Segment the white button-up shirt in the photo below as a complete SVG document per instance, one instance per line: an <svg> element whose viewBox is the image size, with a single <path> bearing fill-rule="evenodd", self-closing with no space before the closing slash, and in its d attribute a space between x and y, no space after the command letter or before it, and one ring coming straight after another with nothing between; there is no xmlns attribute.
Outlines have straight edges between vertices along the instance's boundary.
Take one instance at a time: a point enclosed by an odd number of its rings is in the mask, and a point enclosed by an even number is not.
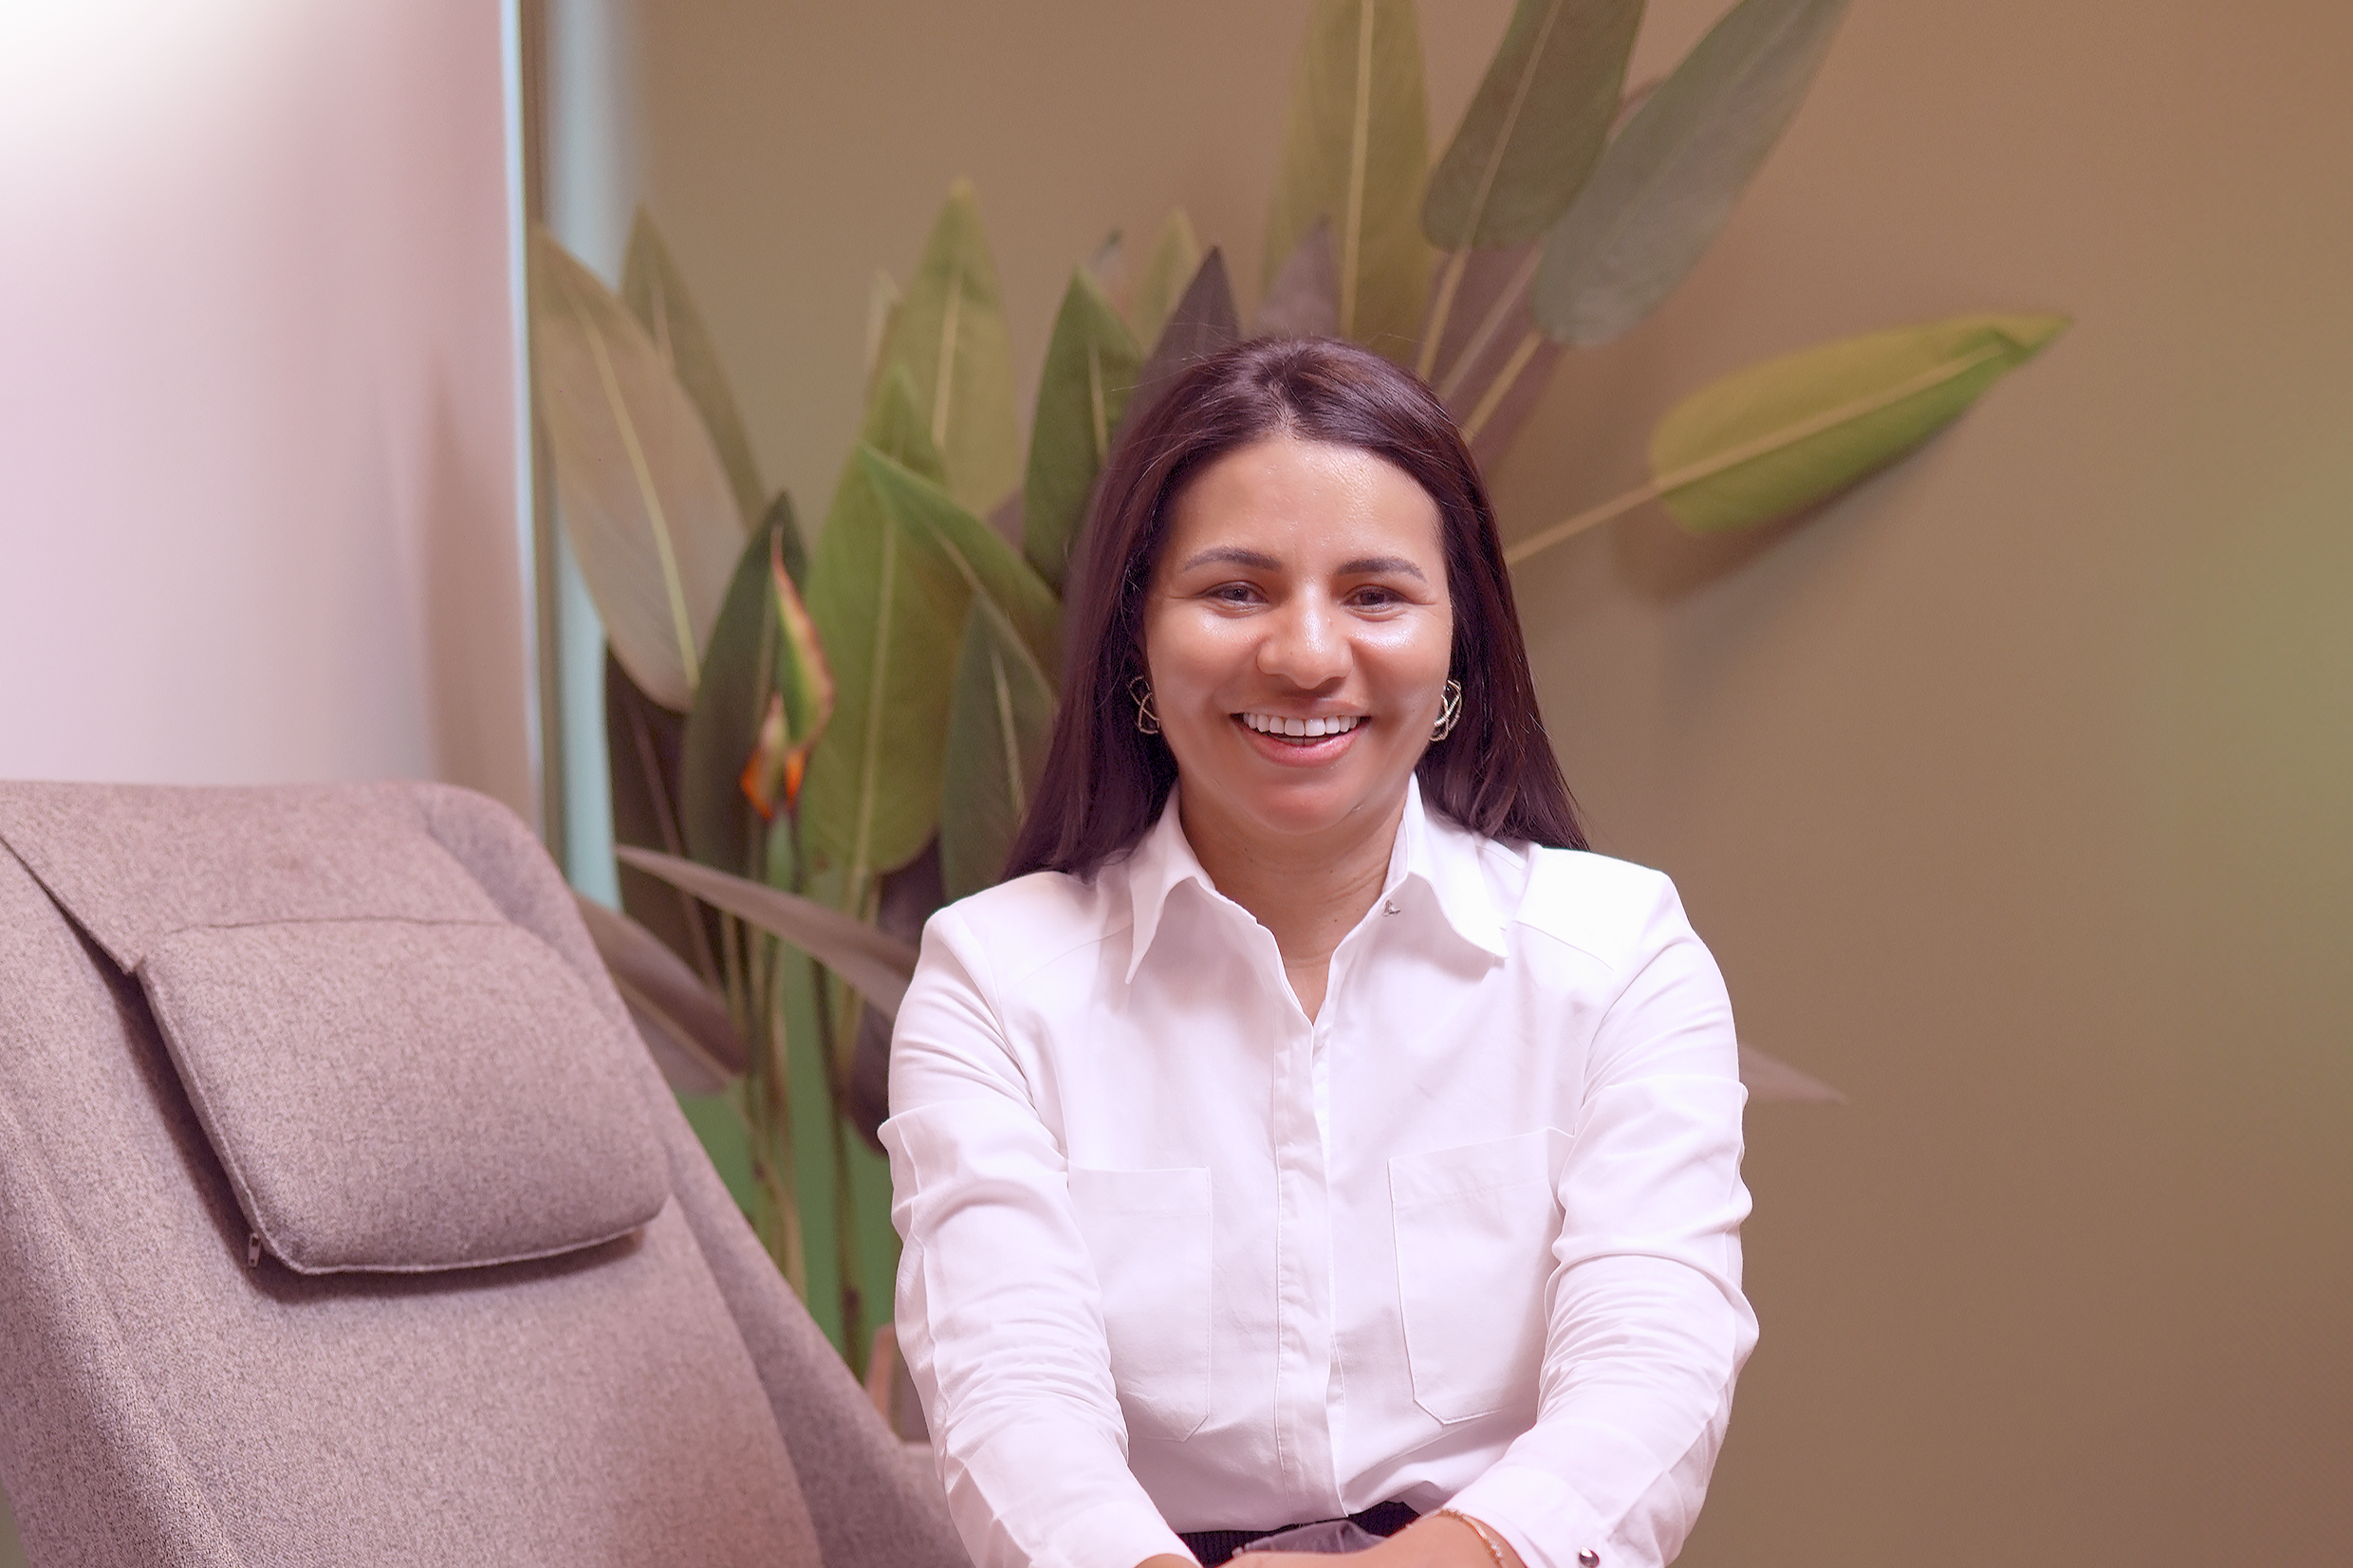
<svg viewBox="0 0 2353 1568"><path fill-rule="evenodd" d="M1182 1546L1173 1531L1275 1528L1400 1501L1423 1512L1450 1503L1496 1529L1532 1568L1571 1568L1588 1551L1606 1568L1648 1568L1672 1559L1694 1522L1756 1325L1740 1288L1741 1106L1732 1023L1720 975L1662 875L1598 856L1487 841L1425 809L1411 792L1380 899L1336 949L1319 1017L1300 1008L1271 933L1211 885L1170 806L1138 849L1093 877L1030 875L954 904L933 917L896 1028L886 1124L902 1249L896 1322L957 1526L977 1565L1122 1568Z"/></svg>

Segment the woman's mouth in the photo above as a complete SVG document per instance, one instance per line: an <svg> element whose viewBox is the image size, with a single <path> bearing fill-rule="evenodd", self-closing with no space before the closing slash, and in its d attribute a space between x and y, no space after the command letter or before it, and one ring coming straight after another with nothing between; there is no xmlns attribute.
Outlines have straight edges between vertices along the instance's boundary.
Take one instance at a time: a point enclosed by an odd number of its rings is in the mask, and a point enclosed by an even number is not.
<svg viewBox="0 0 2353 1568"><path fill-rule="evenodd" d="M1255 747L1274 760L1293 764L1325 762L1352 747L1354 735L1365 721L1364 715L1333 715L1308 718L1256 711L1235 713L1232 720L1251 733Z"/></svg>
<svg viewBox="0 0 2353 1568"><path fill-rule="evenodd" d="M1257 732L1280 738L1311 740L1348 732L1362 721L1358 715L1341 715L1309 718L1288 717L1269 713L1244 712L1236 716L1245 726Z"/></svg>

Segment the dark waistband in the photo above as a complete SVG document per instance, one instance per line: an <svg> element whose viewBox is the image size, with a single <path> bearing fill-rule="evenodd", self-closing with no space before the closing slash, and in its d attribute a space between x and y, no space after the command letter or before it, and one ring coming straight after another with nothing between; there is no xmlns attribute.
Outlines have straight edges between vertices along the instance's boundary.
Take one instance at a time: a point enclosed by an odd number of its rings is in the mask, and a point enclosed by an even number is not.
<svg viewBox="0 0 2353 1568"><path fill-rule="evenodd" d="M1217 1568L1247 1544L1285 1530L1329 1521L1308 1521L1262 1531L1220 1530L1180 1533L1180 1538L1205 1568ZM1345 1518L1369 1533L1385 1538L1394 1535L1418 1518L1417 1511L1399 1502L1389 1501Z"/></svg>

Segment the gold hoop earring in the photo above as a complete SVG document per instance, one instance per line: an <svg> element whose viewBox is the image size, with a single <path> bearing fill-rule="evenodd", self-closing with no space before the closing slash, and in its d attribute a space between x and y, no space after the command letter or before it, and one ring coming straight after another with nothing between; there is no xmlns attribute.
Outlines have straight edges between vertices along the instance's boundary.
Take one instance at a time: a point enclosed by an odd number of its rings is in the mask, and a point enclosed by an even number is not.
<svg viewBox="0 0 2353 1568"><path fill-rule="evenodd" d="M1432 745L1443 740L1455 729L1461 713L1462 689L1458 682L1451 679L1445 683L1441 711L1434 727L1431 736Z"/></svg>
<svg viewBox="0 0 2353 1568"><path fill-rule="evenodd" d="M1158 735L1161 731L1161 722L1153 704L1153 692L1146 675L1139 674L1131 681L1129 691L1137 708L1135 723L1138 730L1144 735Z"/></svg>

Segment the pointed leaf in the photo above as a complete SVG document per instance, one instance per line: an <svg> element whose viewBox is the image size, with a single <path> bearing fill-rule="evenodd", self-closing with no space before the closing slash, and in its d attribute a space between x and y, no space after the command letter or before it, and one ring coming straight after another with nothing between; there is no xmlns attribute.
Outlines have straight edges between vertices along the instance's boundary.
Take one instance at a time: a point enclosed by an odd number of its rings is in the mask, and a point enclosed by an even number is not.
<svg viewBox="0 0 2353 1568"><path fill-rule="evenodd" d="M1505 249L1464 252L1450 260L1424 328L1421 351L1431 368L1429 377L1483 469L1502 460L1520 426L1550 381L1561 349L1541 333L1529 309L1529 291L1541 252L1534 241ZM1444 321L1436 317L1451 296L1451 312Z"/></svg>
<svg viewBox="0 0 2353 1568"><path fill-rule="evenodd" d="M1430 256L1419 224L1422 187L1428 170L1426 101L1417 22L1410 0L1315 0L1294 80L1285 130L1285 149L1267 225L1262 280L1269 285L1319 219L1329 219L1335 231L1340 333L1394 357L1410 360L1411 336L1420 317Z"/></svg>
<svg viewBox="0 0 2353 1568"><path fill-rule="evenodd" d="M671 853L686 852L679 793L685 718L657 704L634 684L608 646L603 669L605 730L615 843L646 846ZM714 988L720 984L713 926L689 898L623 866L617 876L623 910L686 961Z"/></svg>
<svg viewBox="0 0 2353 1568"><path fill-rule="evenodd" d="M1043 670L1058 669L1060 606L1042 578L986 523L962 508L947 491L870 447L861 447L859 454L868 479L887 514L920 546L936 553L971 592L991 600L1018 633Z"/></svg>
<svg viewBox="0 0 2353 1568"><path fill-rule="evenodd" d="M1174 380L1195 362L1241 340L1239 319L1220 249L1213 246L1188 286L1140 372L1111 445L1116 448L1122 431L1139 421Z"/></svg>
<svg viewBox="0 0 2353 1568"><path fill-rule="evenodd" d="M730 480L746 528L762 516L767 491L759 477L749 439L716 349L666 246L648 215L640 209L633 225L622 277L621 296L695 406Z"/></svg>
<svg viewBox="0 0 2353 1568"><path fill-rule="evenodd" d="M1275 277L1260 305L1253 335L1329 337L1339 333L1338 264L1334 249L1332 226L1326 218L1318 220Z"/></svg>
<svg viewBox="0 0 2353 1568"><path fill-rule="evenodd" d="M1846 1103L1846 1097L1826 1084L1779 1060L1743 1044L1738 1047L1738 1073L1753 1103Z"/></svg>
<svg viewBox="0 0 2353 1568"><path fill-rule="evenodd" d="M809 899L678 858L629 847L619 852L623 862L793 945L833 970L872 1005L894 1012L904 994L916 965L917 950L907 942Z"/></svg>
<svg viewBox="0 0 2353 1568"><path fill-rule="evenodd" d="M1825 344L1734 373L1679 403L1658 426L1650 448L1654 483L1666 508L1689 528L1709 533L1753 526L1821 500L1899 456L1956 416L2000 377L2034 355L2068 324L2065 317L1983 315L1884 331Z"/></svg>
<svg viewBox="0 0 2353 1568"><path fill-rule="evenodd" d="M715 618L743 538L743 518L701 417L644 330L596 277L539 230L530 243L534 395L548 435L563 522L617 655L638 687L660 706L681 713L691 706L704 642Z"/></svg>
<svg viewBox="0 0 2353 1568"><path fill-rule="evenodd" d="M878 269L870 282L863 363L870 398L879 382L882 347L903 300L902 291L887 271Z"/></svg>
<svg viewBox="0 0 2353 1568"><path fill-rule="evenodd" d="M679 784L679 808L686 852L697 860L745 875L756 870L764 858L761 834L765 821L737 785L744 766L758 747L762 721L774 692L779 642L769 578L777 526L772 519L747 541L705 655L704 676L684 729Z"/></svg>
<svg viewBox="0 0 2353 1568"><path fill-rule="evenodd" d="M931 440L945 463L948 487L970 509L987 511L1019 482L1021 458L1010 347L998 281L971 183L959 179L944 203L902 303L892 316L883 341L880 363L907 371Z"/></svg>
<svg viewBox="0 0 2353 1568"><path fill-rule="evenodd" d="M674 1091L683 1094L713 1095L745 1071L750 1053L720 1001L681 960L641 925L577 893L576 906L588 933L646 1044Z"/></svg>
<svg viewBox="0 0 2353 1568"><path fill-rule="evenodd" d="M808 555L805 538L797 523L797 513L787 492L780 490L769 504L755 531L770 534L776 539L786 569L796 585L806 581Z"/></svg>
<svg viewBox="0 0 2353 1568"><path fill-rule="evenodd" d="M936 831L949 692L960 630L972 590L935 552L911 540L883 507L855 453L846 464L811 562L806 605L836 683L835 713L810 754L798 811L807 875L825 877L846 908L864 909L876 876L908 861ZM903 371L891 368L866 422L865 444L891 455L905 469L936 479L938 465Z"/></svg>
<svg viewBox="0 0 2353 1568"><path fill-rule="evenodd" d="M894 1010L870 1004L860 1008L855 1037L850 1045L848 1069L840 1085L843 1116L875 1151L881 1152L878 1129L888 1114L888 1061L895 1016ZM932 914L945 904L938 839L935 839L916 859L881 879L874 923L879 932L918 949L922 929Z"/></svg>
<svg viewBox="0 0 2353 1568"><path fill-rule="evenodd" d="M1608 341L1641 322L1691 270L1729 219L1740 194L1791 118L1827 50L1847 0L1741 0L1640 107L1607 148L1579 197L1549 233L1535 287L1535 313L1552 338L1584 347Z"/></svg>
<svg viewBox="0 0 2353 1568"><path fill-rule="evenodd" d="M797 796L806 758L830 723L837 702L837 688L814 623L782 553L771 557L770 579L779 636L773 713L781 710L787 804Z"/></svg>
<svg viewBox="0 0 2353 1568"><path fill-rule="evenodd" d="M1121 231L1114 228L1084 265L1084 270L1099 290L1107 297L1116 297L1124 286L1127 268L1126 251Z"/></svg>
<svg viewBox="0 0 2353 1568"><path fill-rule="evenodd" d="M1598 158L1618 108L1627 60L1642 15L1642 0L1519 0L1500 46L1453 140L1430 178L1421 214L1424 233L1445 250L1506 248L1538 236L1568 208Z"/></svg>
<svg viewBox="0 0 2353 1568"><path fill-rule="evenodd" d="M980 600L968 617L949 719L948 760L940 825L941 863L948 897L958 898L996 883L1003 870L1016 831L1035 791L1055 710L1054 691L1005 618L988 600Z"/></svg>
<svg viewBox="0 0 2353 1568"><path fill-rule="evenodd" d="M746 547L707 653L705 678L685 729L680 783L680 811L687 852L698 861L752 876L765 864L764 828L778 807L786 775L795 774L832 710L832 680L785 563L788 542L799 538L788 501L783 495ZM750 763L754 783L763 787L749 793L744 786Z"/></svg>
<svg viewBox="0 0 2353 1568"><path fill-rule="evenodd" d="M1128 318L1134 338L1139 345L1157 343L1176 304L1199 269L1203 254L1187 212L1180 208L1173 211L1154 245L1134 294Z"/></svg>
<svg viewBox="0 0 2353 1568"><path fill-rule="evenodd" d="M1081 526L1095 478L1107 455L1111 439L1141 368L1143 354L1105 295L1086 271L1074 272L1059 310L1042 371L1022 505L1022 546L1028 563L1058 592L1065 576L1068 546Z"/></svg>

